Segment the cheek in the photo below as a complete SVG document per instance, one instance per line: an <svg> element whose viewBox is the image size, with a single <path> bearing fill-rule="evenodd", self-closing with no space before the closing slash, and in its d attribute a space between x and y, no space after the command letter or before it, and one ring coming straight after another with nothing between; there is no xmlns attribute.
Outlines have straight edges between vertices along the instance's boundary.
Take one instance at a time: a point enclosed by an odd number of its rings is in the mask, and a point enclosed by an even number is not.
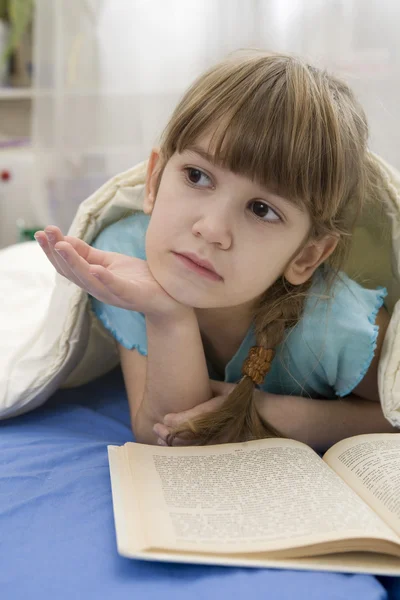
<svg viewBox="0 0 400 600"><path fill-rule="evenodd" d="M178 229L176 221L170 211L154 211L151 217L146 236L146 256L149 267L153 274L158 279L167 276L166 267L166 261L171 250L175 250L176 242L178 235Z"/></svg>
<svg viewBox="0 0 400 600"><path fill-rule="evenodd" d="M241 276L233 284L232 288L237 296L241 297L242 301L250 300L259 296L265 292L278 278L282 274L283 270L280 265L264 263L254 260L247 267L241 269Z"/></svg>
<svg viewBox="0 0 400 600"><path fill-rule="evenodd" d="M156 252L176 250L183 238L187 244L193 225L193 219L186 198L182 198L182 194L179 190L158 194L154 206L151 216L147 232L146 240L149 250L148 258Z"/></svg>
<svg viewBox="0 0 400 600"><path fill-rule="evenodd" d="M170 231L176 229L178 220L177 217L181 216L183 208L178 191L174 191L172 188L166 192L165 185L161 185L155 201L149 224L149 230L157 230L157 234L160 235L166 234Z"/></svg>
<svg viewBox="0 0 400 600"><path fill-rule="evenodd" d="M267 242L265 239L257 240L253 239L251 245L243 243L242 249L246 247L246 251L237 254L237 261L235 261L234 270L237 278L235 282L236 291L241 290L240 294L258 296L271 286L285 271L294 251L293 247L289 245L289 241L282 236L278 239L274 239L271 235Z"/></svg>
<svg viewBox="0 0 400 600"><path fill-rule="evenodd" d="M163 247L165 247L166 239L165 240L166 233L166 229L158 226L157 220L155 218L154 221L152 216L146 235L146 252L147 260L149 264L150 268L157 263L157 258L160 254Z"/></svg>
<svg viewBox="0 0 400 600"><path fill-rule="evenodd" d="M173 231L175 219L174 218L174 214L166 204L158 203L157 200L151 215L149 225L147 231L147 237L151 246L157 246L171 235L171 231Z"/></svg>

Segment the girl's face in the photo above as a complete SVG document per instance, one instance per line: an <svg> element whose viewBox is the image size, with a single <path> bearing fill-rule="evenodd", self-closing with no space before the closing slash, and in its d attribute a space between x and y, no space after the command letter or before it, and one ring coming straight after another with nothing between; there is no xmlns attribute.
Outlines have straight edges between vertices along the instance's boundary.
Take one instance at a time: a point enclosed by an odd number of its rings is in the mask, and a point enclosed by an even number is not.
<svg viewBox="0 0 400 600"><path fill-rule="evenodd" d="M156 169L158 154L153 150L149 163L145 204L145 212L152 214L146 237L147 262L154 276L168 293L179 302L195 308L214 308L250 305L283 274L293 284L303 283L310 277L315 269L325 258L313 245L300 250L308 236L311 222L309 216L293 204L261 187L247 178L216 166L207 158L208 138L202 138L193 147L171 157L165 167L156 197L155 192ZM208 269L197 267L196 262L206 261Z"/></svg>

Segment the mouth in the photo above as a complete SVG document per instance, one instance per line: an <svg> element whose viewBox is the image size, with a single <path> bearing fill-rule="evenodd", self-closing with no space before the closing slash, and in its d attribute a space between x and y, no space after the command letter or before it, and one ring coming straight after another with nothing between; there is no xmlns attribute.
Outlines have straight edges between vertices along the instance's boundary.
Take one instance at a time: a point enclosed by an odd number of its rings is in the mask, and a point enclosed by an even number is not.
<svg viewBox="0 0 400 600"><path fill-rule="evenodd" d="M199 258L197 255L190 253L182 253L172 252L180 261L183 265L192 271L210 280L217 281L222 281L223 279L216 271L213 266L210 262Z"/></svg>

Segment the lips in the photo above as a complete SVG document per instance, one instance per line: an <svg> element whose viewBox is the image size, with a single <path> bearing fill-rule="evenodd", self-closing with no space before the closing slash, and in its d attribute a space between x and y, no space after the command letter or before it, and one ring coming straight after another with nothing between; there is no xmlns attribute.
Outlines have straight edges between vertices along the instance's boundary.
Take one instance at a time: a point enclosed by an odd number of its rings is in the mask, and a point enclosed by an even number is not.
<svg viewBox="0 0 400 600"><path fill-rule="evenodd" d="M213 265L208 260L202 259L198 256L193 253L188 252L182 253L172 252L178 258L180 262L185 268L195 272L196 273L209 280L216 281L223 281L223 278L218 274Z"/></svg>
<svg viewBox="0 0 400 600"><path fill-rule="evenodd" d="M195 254L188 252L189 253L184 252L182 253L178 253L182 256L183 256L187 258L199 266L208 270L220 277L221 277L212 264L212 263L204 259L202 259Z"/></svg>

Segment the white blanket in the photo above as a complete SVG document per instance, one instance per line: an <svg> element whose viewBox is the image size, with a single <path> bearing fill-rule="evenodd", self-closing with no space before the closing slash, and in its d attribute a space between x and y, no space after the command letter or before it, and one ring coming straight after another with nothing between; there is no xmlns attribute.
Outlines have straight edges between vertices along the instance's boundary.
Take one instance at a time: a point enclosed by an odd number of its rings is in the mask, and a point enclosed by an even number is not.
<svg viewBox="0 0 400 600"><path fill-rule="evenodd" d="M102 326L91 312L87 293L55 272L35 241L8 247L0 252L0 290L1 294L0 327L2 338L0 361L0 418L7 418L30 410L44 403L58 387L78 386L104 374L118 364L118 355L114 339ZM126 215L142 208L146 163L142 163L113 178L81 204L68 233L90 243L104 227Z"/></svg>
<svg viewBox="0 0 400 600"><path fill-rule="evenodd" d="M0 252L0 419L11 417L31 410L44 403L57 388L81 385L104 374L116 366L119 360L115 341L91 312L87 294L55 272L35 241L9 246ZM345 272L359 281L359 273L373 285L385 285L389 292L387 305L392 314L380 361L378 381L383 411L387 419L395 426L400 427L400 301L400 260L400 174L376 155L372 155L379 163L382 174L382 204L385 209L384 217L379 207L361 218L354 236L354 247ZM104 227L133 212L142 209L147 162L143 162L112 179L81 204L68 233L90 243Z"/></svg>

